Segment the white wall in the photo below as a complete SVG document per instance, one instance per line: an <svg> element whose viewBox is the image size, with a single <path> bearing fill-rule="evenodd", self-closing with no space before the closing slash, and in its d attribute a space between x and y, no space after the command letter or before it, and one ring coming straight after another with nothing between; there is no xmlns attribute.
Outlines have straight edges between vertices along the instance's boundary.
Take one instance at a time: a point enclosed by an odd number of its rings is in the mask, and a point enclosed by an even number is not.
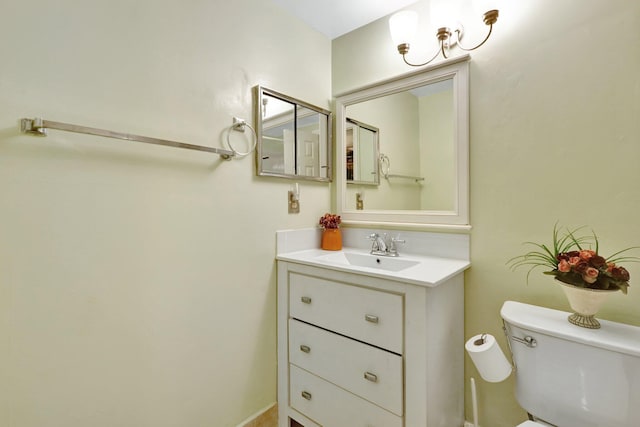
<svg viewBox="0 0 640 427"><path fill-rule="evenodd" d="M209 154L53 131L44 139L19 134L18 118L40 116L46 119L219 147L234 115L253 122L251 87L258 83L327 109L330 97L330 41L263 0L221 1L115 0L91 2L7 0L0 14L0 259L0 425L13 427L232 426L276 400L274 230L312 226L330 205L329 184L301 184L301 214L288 216L286 202L290 181L254 177L253 157L227 163ZM242 150L242 138L233 137Z"/></svg>
<svg viewBox="0 0 640 427"><path fill-rule="evenodd" d="M492 333L506 350L498 312L504 300L515 300L565 310L570 309L559 287L548 276L533 273L527 286L524 272L511 272L505 264L511 257L524 253L524 241L550 242L554 222L572 226L586 225L598 232L601 253L608 255L623 248L640 245L640 225L637 214L640 209L640 143L640 3L626 0L603 1L599 0L520 0L516 2L501 2L500 17L487 44L471 54L470 88L471 257L472 268L466 274L466 338L483 332ZM408 71L388 34L387 21L383 19L333 41L333 91L339 93ZM478 381L481 426L511 427L526 418L513 396L513 377L504 383L492 384L479 380L478 373L467 358L466 377L474 376ZM631 274L630 295L614 294L601 311L600 318L640 325L640 269L638 264L627 264ZM479 17L468 6L463 17L469 45L483 37L485 31ZM424 39L433 39L433 28L428 27L429 0L423 0L412 7L420 12ZM420 40L410 54L417 62L428 54L418 55ZM467 403L468 419L472 414Z"/></svg>

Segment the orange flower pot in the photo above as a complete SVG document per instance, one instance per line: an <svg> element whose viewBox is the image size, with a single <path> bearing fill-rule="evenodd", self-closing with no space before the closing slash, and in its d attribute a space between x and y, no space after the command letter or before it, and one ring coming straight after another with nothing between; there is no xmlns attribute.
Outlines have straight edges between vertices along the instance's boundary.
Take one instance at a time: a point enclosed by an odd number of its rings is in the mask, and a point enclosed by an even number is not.
<svg viewBox="0 0 640 427"><path fill-rule="evenodd" d="M342 241L341 230L338 228L334 229L324 229L322 234L321 247L324 250L331 250L336 251L342 249Z"/></svg>

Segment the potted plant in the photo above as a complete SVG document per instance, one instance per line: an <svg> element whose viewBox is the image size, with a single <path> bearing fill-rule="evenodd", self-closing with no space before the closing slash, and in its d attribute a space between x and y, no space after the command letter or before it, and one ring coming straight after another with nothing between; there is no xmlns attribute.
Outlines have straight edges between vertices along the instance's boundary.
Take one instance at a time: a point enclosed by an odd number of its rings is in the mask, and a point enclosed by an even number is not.
<svg viewBox="0 0 640 427"><path fill-rule="evenodd" d="M531 242L524 243L533 246L537 249L511 259L507 262L513 270L523 266L530 266L527 276L527 282L531 272L535 269L540 267L550 269L543 274L552 275L561 284L564 291L574 312L569 318L569 322L582 327L596 329L600 327L599 323L594 317L608 294L619 290L626 294L628 290L630 276L628 271L617 263L624 262L639 262L639 257L623 255L628 251L639 247L632 247L624 249L606 257L600 256L598 238L594 232L589 235L579 234L584 227L580 227L572 230L568 228L561 231L556 224L553 230L552 246Z"/></svg>
<svg viewBox="0 0 640 427"><path fill-rule="evenodd" d="M339 226L341 223L341 216L333 214L326 213L319 219L319 224L323 230L321 244L321 248L325 250L342 250L342 238Z"/></svg>

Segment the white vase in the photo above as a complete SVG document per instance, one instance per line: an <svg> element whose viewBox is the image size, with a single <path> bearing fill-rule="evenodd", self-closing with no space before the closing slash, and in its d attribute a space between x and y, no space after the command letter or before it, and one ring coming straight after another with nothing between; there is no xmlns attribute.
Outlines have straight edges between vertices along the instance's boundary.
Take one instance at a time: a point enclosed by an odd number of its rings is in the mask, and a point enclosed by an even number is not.
<svg viewBox="0 0 640 427"><path fill-rule="evenodd" d="M606 300L609 294L618 290L605 290L582 288L562 283L560 283L567 298L570 306L574 312L568 318L569 322L578 326L593 329L600 329L600 323L594 317Z"/></svg>

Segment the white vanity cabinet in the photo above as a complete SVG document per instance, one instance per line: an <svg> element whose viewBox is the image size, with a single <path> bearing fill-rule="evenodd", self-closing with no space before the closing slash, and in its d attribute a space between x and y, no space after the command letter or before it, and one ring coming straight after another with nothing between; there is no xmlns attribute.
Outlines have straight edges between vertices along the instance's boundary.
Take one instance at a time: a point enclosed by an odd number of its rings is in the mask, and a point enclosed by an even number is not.
<svg viewBox="0 0 640 427"><path fill-rule="evenodd" d="M290 427L292 419L306 427L458 427L463 425L463 366L464 346L463 323L463 275L461 271L436 286L423 285L288 261L279 260L278 268L278 381L279 427Z"/></svg>

